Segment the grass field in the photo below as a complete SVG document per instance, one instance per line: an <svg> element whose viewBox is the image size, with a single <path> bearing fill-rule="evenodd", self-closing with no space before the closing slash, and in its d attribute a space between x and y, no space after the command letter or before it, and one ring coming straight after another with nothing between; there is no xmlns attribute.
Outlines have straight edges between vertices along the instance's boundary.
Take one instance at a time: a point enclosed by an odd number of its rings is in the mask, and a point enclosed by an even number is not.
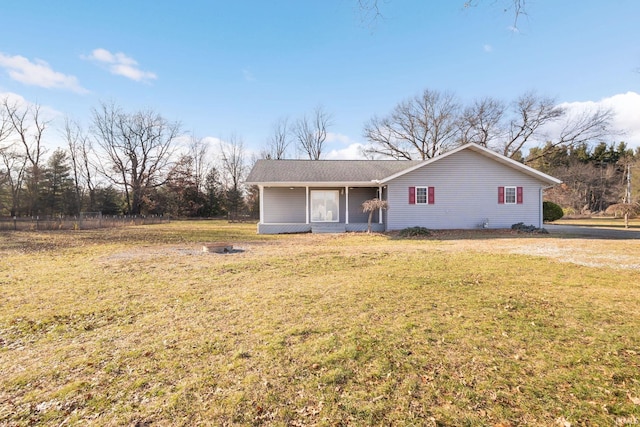
<svg viewBox="0 0 640 427"><path fill-rule="evenodd" d="M441 233L427 239L407 239L375 234L256 236L255 225L202 221L92 231L0 234L0 425L150 425L399 426L618 426L640 424L640 241L572 239L485 231ZM238 250L229 254L201 253L202 242L231 241Z"/></svg>

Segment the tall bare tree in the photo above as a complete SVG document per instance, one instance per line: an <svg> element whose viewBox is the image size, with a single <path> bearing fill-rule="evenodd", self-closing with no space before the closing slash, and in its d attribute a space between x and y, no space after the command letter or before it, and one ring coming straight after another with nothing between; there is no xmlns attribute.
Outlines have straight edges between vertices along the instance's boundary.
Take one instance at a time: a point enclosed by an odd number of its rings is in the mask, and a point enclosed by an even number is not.
<svg viewBox="0 0 640 427"><path fill-rule="evenodd" d="M41 108L38 104L33 104L26 106L21 106L16 102L10 102L7 96L2 102L2 106L17 138L23 148L26 157L31 167L39 167L41 158L44 153L44 147L42 143L43 134L50 121L42 119Z"/></svg>
<svg viewBox="0 0 640 427"><path fill-rule="evenodd" d="M262 158L279 160L287 158L287 150L290 143L290 132L288 119L285 117L277 120L273 125L272 132L267 141L267 145L261 152L261 156Z"/></svg>
<svg viewBox="0 0 640 427"><path fill-rule="evenodd" d="M210 148L208 144L204 139L193 136L191 136L188 147L188 155L191 159L193 176L195 185L198 191L204 191L206 174L207 174L211 167L211 163L208 159L209 149Z"/></svg>
<svg viewBox="0 0 640 427"><path fill-rule="evenodd" d="M25 169L27 164L22 153L18 152L12 145L0 150L0 159L2 162L3 170L0 170L2 177L0 177L0 183L5 185L9 194L10 204L9 210L12 217L18 215L23 187L23 182L25 174Z"/></svg>
<svg viewBox="0 0 640 427"><path fill-rule="evenodd" d="M553 154L553 149L560 146L573 147L585 143L601 142L616 134L611 128L613 110L602 108L575 113L564 107L558 105L555 99L542 96L534 92L525 93L514 101L508 110L501 101L488 97L474 101L469 107L461 108L453 94L427 90L421 95L404 101L398 104L388 116L372 118L365 126L364 133L370 144L364 151L368 157L382 156L397 159L429 159L462 143L474 143L487 147L519 161L523 156L522 150L537 147L536 156L528 156L526 161L534 161L541 157Z"/></svg>
<svg viewBox="0 0 640 427"><path fill-rule="evenodd" d="M516 99L513 105L513 115L508 125L508 133L505 139L501 145L502 154L510 157L516 154L542 130L545 125L550 124L562 118L564 114L563 109L559 108L553 98L540 96L534 92L527 92Z"/></svg>
<svg viewBox="0 0 640 427"><path fill-rule="evenodd" d="M497 140L503 136L504 131L502 124L505 113L505 107L504 103L496 99L490 97L486 97L474 101L472 104L464 109L460 117L460 138L462 144L473 143L486 147L490 146Z"/></svg>
<svg viewBox="0 0 640 427"><path fill-rule="evenodd" d="M93 149L90 138L78 122L66 117L64 122L63 137L66 141L74 184L74 192L76 199L76 204L78 211L78 215L82 211L83 205L83 201L88 194L88 203L86 207L88 211L93 211L96 207L95 192L96 194L96 180L95 162L92 158Z"/></svg>
<svg viewBox="0 0 640 427"><path fill-rule="evenodd" d="M0 108L0 158L2 158L2 163L4 167L0 166L0 212L2 211L5 197L2 196L6 192L5 187L9 182L11 177L10 174L10 168L4 158L8 159L11 143L5 142L13 132L13 129L6 110L4 108Z"/></svg>
<svg viewBox="0 0 640 427"><path fill-rule="evenodd" d="M128 114L115 105L102 103L100 107L93 110L93 121L92 133L103 154L100 171L112 183L121 186L125 194L126 209L129 214L142 214L145 203L150 204L149 196L150 191L164 183L174 149L174 141L180 130L180 123L170 122L158 113L150 110Z"/></svg>
<svg viewBox="0 0 640 427"><path fill-rule="evenodd" d="M599 142L613 135L611 124L614 114L611 109L585 110L577 114L572 114L565 108L558 106L555 99L538 95L534 92L528 92L518 98L513 105L513 116L508 125L508 133L501 147L502 154L511 157L517 156L525 145L552 142L544 146L551 149L561 145L572 146L587 142ZM553 133L549 132L548 127L555 127L560 130ZM549 150L541 150L537 156L545 156ZM529 158L530 162L536 158Z"/></svg>
<svg viewBox="0 0 640 427"><path fill-rule="evenodd" d="M422 160L431 158L453 147L458 143L459 115L460 105L452 92L440 92L426 89L421 94L398 104L389 115L381 118L377 117L372 118L365 126L364 135L371 144L365 151L368 154L407 160L418 159Z"/></svg>
<svg viewBox="0 0 640 427"><path fill-rule="evenodd" d="M296 121L292 130L293 135L298 145L298 149L308 156L310 160L317 160L321 159L327 135L328 127L332 125L332 115L324 110L323 106L319 106L314 109L311 118L306 115Z"/></svg>
<svg viewBox="0 0 640 427"><path fill-rule="evenodd" d="M9 116L8 108L4 107L8 104L8 98L6 97L1 101L2 105L0 109L0 151L7 148L9 144L4 142L13 134L13 128L11 120Z"/></svg>
<svg viewBox="0 0 640 427"><path fill-rule="evenodd" d="M527 15L527 0L492 0L489 5L501 7L504 11L510 13L512 16L513 22L512 27L517 29L519 19L523 16ZM356 0L356 3L362 15L362 19L365 21L371 22L375 21L383 16L380 5L383 1L379 0ZM466 9L476 7L482 3L482 0L467 0L462 2L461 1L461 6Z"/></svg>
<svg viewBox="0 0 640 427"><path fill-rule="evenodd" d="M247 170L244 145L244 141L236 135L232 135L228 142L220 144L220 148L221 156L226 208L231 220L237 220L242 210L243 204L243 197L242 184Z"/></svg>
<svg viewBox="0 0 640 427"><path fill-rule="evenodd" d="M26 195L28 200L27 215L36 215L38 212L38 202L40 190L40 182L42 177L41 162L45 150L42 139L45 129L48 127L49 121L43 118L41 112L41 108L38 104L20 105L15 101L11 102L7 96L2 101L2 108L15 136L17 140L17 144L21 149L23 155L14 156L14 160L23 159L26 163L23 169L26 186Z"/></svg>

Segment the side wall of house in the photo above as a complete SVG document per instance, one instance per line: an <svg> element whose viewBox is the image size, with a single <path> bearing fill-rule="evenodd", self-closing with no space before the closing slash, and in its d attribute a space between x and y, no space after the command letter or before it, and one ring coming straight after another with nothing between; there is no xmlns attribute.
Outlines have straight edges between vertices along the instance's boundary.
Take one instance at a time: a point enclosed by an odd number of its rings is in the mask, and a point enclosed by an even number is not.
<svg viewBox="0 0 640 427"><path fill-rule="evenodd" d="M387 184L389 208L387 215L387 230L398 230L415 226L420 226L432 229L467 229L480 228L486 223L489 228L507 228L516 223L522 222L528 225L542 226L541 202L543 183L532 177L470 150L464 150L399 177ZM434 197L434 204L410 204L409 195L409 187L433 187ZM500 204L498 197L499 187L512 187L522 187L522 204Z"/></svg>

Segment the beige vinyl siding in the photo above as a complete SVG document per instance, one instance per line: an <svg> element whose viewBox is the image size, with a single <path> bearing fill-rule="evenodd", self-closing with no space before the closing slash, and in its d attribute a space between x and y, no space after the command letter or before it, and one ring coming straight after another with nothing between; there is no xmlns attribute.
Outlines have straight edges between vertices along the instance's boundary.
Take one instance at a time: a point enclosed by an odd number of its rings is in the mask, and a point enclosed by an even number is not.
<svg viewBox="0 0 640 427"><path fill-rule="evenodd" d="M433 229L462 229L479 228L486 219L490 228L508 228L515 223L522 222L540 227L542 223L540 208L541 204L541 188L545 186L539 180L470 150L465 150L427 165L388 182L388 195L389 205L387 230L399 230L407 227L421 226ZM435 204L409 204L408 188L419 186L435 187ZM499 186L508 186L523 187L523 204L498 204L498 190Z"/></svg>
<svg viewBox="0 0 640 427"><path fill-rule="evenodd" d="M305 212L306 204L306 192L304 187L288 188L290 187L265 187L263 191L263 217L265 223L306 223L306 216Z"/></svg>

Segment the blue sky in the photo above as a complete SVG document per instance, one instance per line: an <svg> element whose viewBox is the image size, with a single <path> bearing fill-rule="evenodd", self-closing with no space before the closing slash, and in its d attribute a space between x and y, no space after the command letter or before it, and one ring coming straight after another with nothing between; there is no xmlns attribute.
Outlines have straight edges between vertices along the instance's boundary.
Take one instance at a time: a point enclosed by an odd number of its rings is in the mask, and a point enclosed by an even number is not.
<svg viewBox="0 0 640 427"><path fill-rule="evenodd" d="M464 8L464 0L380 0L382 17L369 23L358 9L356 0L192 1L104 1L66 0L57 2L24 0L4 3L0 15L0 94L14 94L46 107L59 116L51 126L60 126L65 114L89 126L90 111L102 101L113 101L128 111L150 108L183 125L183 129L200 137L241 138L248 149L258 151L269 137L274 122L283 116L294 120L320 105L333 115L328 157L353 157L363 140L362 125L374 115L386 115L399 102L428 89L455 92L464 102L488 95L508 102L530 89L577 108L599 102L614 107L620 112L616 125L628 133L618 139L640 147L640 4L637 0L527 1L527 15L518 20L518 31L512 31L513 13L502 9L510 0L480 0L478 7Z"/></svg>

